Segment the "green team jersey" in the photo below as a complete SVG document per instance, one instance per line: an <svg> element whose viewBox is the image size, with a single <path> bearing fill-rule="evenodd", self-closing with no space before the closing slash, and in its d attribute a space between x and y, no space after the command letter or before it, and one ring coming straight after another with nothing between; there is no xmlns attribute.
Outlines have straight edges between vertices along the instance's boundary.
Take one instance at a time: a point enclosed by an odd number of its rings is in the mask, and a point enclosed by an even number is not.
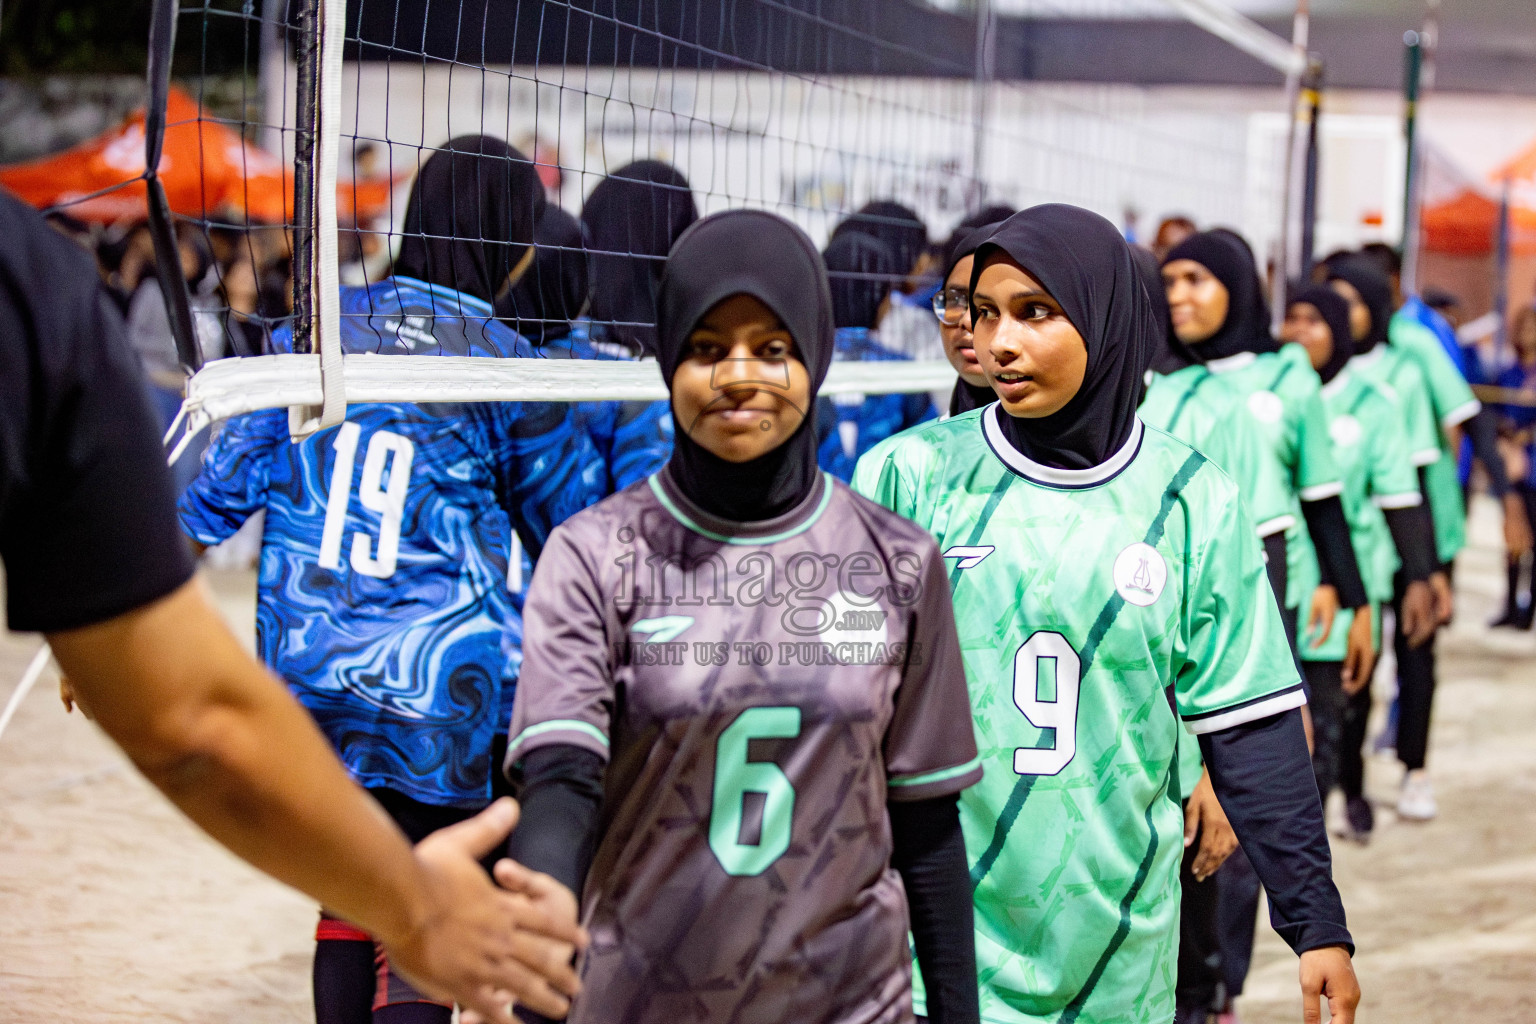
<svg viewBox="0 0 1536 1024"><path fill-rule="evenodd" d="M1291 493L1293 522L1286 533L1288 576L1286 607L1298 607L1311 595L1302 586L1316 555L1301 514L1300 503L1338 495L1342 487L1332 454L1320 392L1321 382L1305 356L1283 351L1274 353L1242 353L1176 372L1173 377L1209 371L1242 395L1247 412L1269 442L1283 469L1283 480Z"/></svg>
<svg viewBox="0 0 1536 1024"><path fill-rule="evenodd" d="M1144 422L1184 440L1221 467L1239 486L1247 509L1261 538L1295 526L1294 501L1276 452L1243 408L1245 396L1224 380L1202 367L1191 367L1195 372L1172 375L1152 374L1145 397L1138 413ZM1178 762L1181 800L1188 800L1201 776L1203 762L1199 746L1192 735L1185 733L1179 737Z"/></svg>
<svg viewBox="0 0 1536 1024"><path fill-rule="evenodd" d="M981 1011L987 1022L1167 1023L1174 1013L1183 821L1175 753L1180 730L1215 731L1302 705L1305 700L1264 570L1260 543L1232 479L1189 445L1138 421L1127 444L1101 466L1081 471L1055 469L1026 459L1002 437L997 404L888 438L859 460L854 488L932 531L946 560L985 776L959 798L974 887ZM924 1013L927 999L918 980L914 1006Z"/></svg>
<svg viewBox="0 0 1536 1024"><path fill-rule="evenodd" d="M1466 542L1464 499L1457 464L1457 454L1450 446L1447 431L1475 415L1481 407L1466 381L1433 332L1413 318L1398 313L1389 323L1389 347L1399 350L1416 362L1423 375L1437 430L1439 457L1425 468L1426 491L1434 518L1437 552L1441 563L1450 563Z"/></svg>
<svg viewBox="0 0 1536 1024"><path fill-rule="evenodd" d="M1399 409L1382 389L1346 368L1321 388L1335 457L1344 484L1341 498L1363 581L1374 607L1392 598L1392 577L1400 562L1382 510L1417 506L1422 499L1410 454L1408 436L1402 428ZM1302 659L1314 661L1342 661L1346 652L1346 640L1354 613L1353 609L1340 609L1327 640L1317 646L1305 622L1299 624L1298 643ZM1316 576L1308 582L1316 586Z"/></svg>
<svg viewBox="0 0 1536 1024"><path fill-rule="evenodd" d="M1443 560L1445 549L1442 545L1442 508L1434 503L1433 476L1429 471L1443 456L1443 435L1432 409L1429 387L1418 362L1404 350L1391 345L1378 345L1369 352L1352 358L1347 367L1351 374L1375 385L1397 410L1399 428L1403 433L1407 447L1409 464L1415 469L1426 468L1426 491L1435 523L1437 549ZM1455 529L1462 529L1458 517ZM1459 491L1455 501L1460 509Z"/></svg>
<svg viewBox="0 0 1536 1024"><path fill-rule="evenodd" d="M1246 415L1237 415L1245 397L1213 373L1205 372L1175 376L1153 374L1138 413L1143 422L1182 439L1212 460L1238 483L1246 507L1261 538L1291 527L1295 522L1290 491L1286 485L1281 466L1266 437L1259 432Z"/></svg>

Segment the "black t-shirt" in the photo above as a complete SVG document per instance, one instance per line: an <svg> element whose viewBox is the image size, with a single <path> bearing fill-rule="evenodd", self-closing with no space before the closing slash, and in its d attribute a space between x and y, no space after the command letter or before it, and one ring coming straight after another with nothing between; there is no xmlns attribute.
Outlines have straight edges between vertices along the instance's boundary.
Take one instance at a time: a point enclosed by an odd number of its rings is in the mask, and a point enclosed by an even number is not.
<svg viewBox="0 0 1536 1024"><path fill-rule="evenodd" d="M9 626L13 630L56 631L101 622L164 596L188 580L194 571L190 551L175 522L173 493L163 451L135 357L127 344L120 314L105 295L89 257L11 195L0 191L0 555L6 567Z"/></svg>

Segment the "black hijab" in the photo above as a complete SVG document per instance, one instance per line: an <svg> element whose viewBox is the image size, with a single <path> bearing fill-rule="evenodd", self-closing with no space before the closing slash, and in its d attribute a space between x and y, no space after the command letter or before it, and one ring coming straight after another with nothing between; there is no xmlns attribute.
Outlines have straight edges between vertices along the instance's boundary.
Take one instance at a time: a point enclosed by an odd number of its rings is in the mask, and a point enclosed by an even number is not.
<svg viewBox="0 0 1536 1024"><path fill-rule="evenodd" d="M588 268L581 225L572 215L554 204L547 204L537 222L534 237L536 249L532 265L513 287L496 300L495 309L497 317L510 321L519 334L537 345L558 341L569 335L571 322L580 316L588 294Z"/></svg>
<svg viewBox="0 0 1536 1024"><path fill-rule="evenodd" d="M665 258L682 233L699 218L688 180L673 166L657 160L641 160L615 171L596 186L584 205L581 216L590 249L591 319L606 328L610 337L636 353L653 353L656 345L656 287L662 275Z"/></svg>
<svg viewBox="0 0 1536 1024"><path fill-rule="evenodd" d="M1154 252L1133 244L1131 251L1142 277L1142 282L1161 328L1150 366L1157 374L1170 374L1200 362L1177 337L1173 329L1160 266Z"/></svg>
<svg viewBox="0 0 1536 1024"><path fill-rule="evenodd" d="M835 327L875 328L881 304L889 294L895 281L899 280L897 258L888 246L875 237L855 233L848 233L831 241L823 253L823 258L828 274Z"/></svg>
<svg viewBox="0 0 1536 1024"><path fill-rule="evenodd" d="M657 298L657 359L669 389L693 328L712 307L732 296L745 293L762 301L788 329L809 375L810 391L804 422L783 444L758 458L742 463L727 462L695 443L674 416L675 444L668 470L684 495L711 514L738 522L760 521L782 515L807 497L816 486L818 475L815 416L816 395L832 361L834 336L830 290L820 255L804 232L783 218L763 211L735 210L708 216L684 232L667 259Z"/></svg>
<svg viewBox="0 0 1536 1024"><path fill-rule="evenodd" d="M1324 384L1329 383L1340 373L1355 353L1350 324L1349 303L1326 285L1309 284L1293 290L1289 300L1291 306L1301 303L1310 304L1316 309L1331 331L1332 337L1332 352L1326 363L1316 371Z"/></svg>
<svg viewBox="0 0 1536 1024"><path fill-rule="evenodd" d="M1254 257L1244 241L1228 230L1218 229L1192 235L1169 252L1164 259L1163 266L1177 260L1191 260L1204 266L1227 289L1228 309L1223 325L1208 340L1188 346L1190 353L1203 363L1245 352L1273 352L1279 348L1270 332L1270 317Z"/></svg>
<svg viewBox="0 0 1536 1024"><path fill-rule="evenodd" d="M545 204L544 190L531 161L504 141L481 135L452 138L423 165L412 188L404 220L404 238L393 272L460 291L491 303L534 240L534 227Z"/></svg>
<svg viewBox="0 0 1536 1024"><path fill-rule="evenodd" d="M896 257L899 275L904 278L911 274L928 242L927 228L913 210L897 202L886 200L869 202L839 224L832 234L833 240L852 232L878 238L890 248Z"/></svg>
<svg viewBox="0 0 1536 1024"><path fill-rule="evenodd" d="M999 410L1003 433L1014 447L1032 461L1059 468L1086 469L1102 464L1126 444L1135 427L1136 411L1144 392L1144 375L1157 344L1159 324L1134 256L1117 228L1102 216L1062 203L1028 208L1005 221L977 250L971 284L974 319L974 292L985 263L993 254L1004 253L1033 277L1053 296L1085 341L1087 362L1082 386L1063 408L1048 416L1030 419L1013 417Z"/></svg>
<svg viewBox="0 0 1536 1024"><path fill-rule="evenodd" d="M1369 310L1371 319L1371 327L1365 338L1354 342L1356 356L1367 353L1388 340L1389 324L1394 311L1390 279L1371 260L1356 255L1338 261L1329 268L1328 281L1343 280L1354 287Z"/></svg>
<svg viewBox="0 0 1536 1024"><path fill-rule="evenodd" d="M942 288L957 264L966 257L973 255L982 243L988 239L998 226L999 222L989 222L972 227L951 240L948 259L941 280ZM997 394L987 385L977 386L969 383L962 377L958 377L952 392L949 405L949 415L955 416L989 404L997 400Z"/></svg>

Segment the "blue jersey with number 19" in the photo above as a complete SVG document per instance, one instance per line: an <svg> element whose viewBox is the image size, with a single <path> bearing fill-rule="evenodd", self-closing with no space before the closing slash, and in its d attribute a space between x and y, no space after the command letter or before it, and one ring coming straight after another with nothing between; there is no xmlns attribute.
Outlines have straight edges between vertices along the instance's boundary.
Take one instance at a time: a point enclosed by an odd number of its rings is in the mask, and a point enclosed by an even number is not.
<svg viewBox="0 0 1536 1024"><path fill-rule="evenodd" d="M291 444L285 410L267 410L232 419L211 443L200 474L181 500L183 529L202 544L220 543L260 508L266 510L259 578L257 633L259 655L292 687L361 785L393 788L425 803L474 807L490 798L493 740L506 729L521 649L521 594L508 586L509 542L513 534L535 557L554 525L603 496L604 467L567 406L553 403L352 404L345 423ZM498 357L536 356L525 340L491 317L489 305L448 289L397 276L368 288L342 288L343 351ZM283 333L274 339L281 352L291 343Z"/></svg>
<svg viewBox="0 0 1536 1024"><path fill-rule="evenodd" d="M854 488L932 531L946 560L985 777L961 795L961 814L974 885L982 1018L990 1022L1168 1023L1174 1011L1183 822L1176 755L1180 727L1204 733L1272 715L1305 702L1279 614L1265 575L1259 539L1231 478L1189 445L1137 421L1125 446L1101 466L1076 472L1040 465L1023 457L1002 435L999 404L935 424L919 426L876 447L859 463Z"/></svg>

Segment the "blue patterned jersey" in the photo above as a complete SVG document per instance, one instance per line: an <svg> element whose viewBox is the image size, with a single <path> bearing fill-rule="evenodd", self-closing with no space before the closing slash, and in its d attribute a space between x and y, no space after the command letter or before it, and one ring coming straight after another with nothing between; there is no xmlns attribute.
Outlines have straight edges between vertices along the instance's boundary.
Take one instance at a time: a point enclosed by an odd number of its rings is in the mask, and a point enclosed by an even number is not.
<svg viewBox="0 0 1536 1024"><path fill-rule="evenodd" d="M506 731L521 648L521 592L516 565L509 581L509 538L536 556L553 526L604 495L600 460L569 406L555 403L390 404L351 405L345 423L291 444L284 410L267 410L232 419L212 442L200 474L183 497L179 511L185 531L205 545L225 540L257 509L267 510L259 576L257 637L260 656L292 687L361 785L392 788L429 804L475 807L491 796L492 742ZM538 355L525 340L491 317L488 305L450 290L399 276L365 288L342 288L343 351L511 357ZM274 337L279 352L291 348L290 336Z"/></svg>
<svg viewBox="0 0 1536 1024"><path fill-rule="evenodd" d="M850 481L859 457L886 438L937 416L928 392L907 394L893 393L868 395L856 393L831 396L822 401L818 416L818 462L821 468L846 482ZM836 331L833 361L892 361L910 358L880 345L874 332L866 328L844 327Z"/></svg>
<svg viewBox="0 0 1536 1024"><path fill-rule="evenodd" d="M608 479L608 493L614 493L653 474L669 461L673 445L673 421L668 400L652 402L632 401L588 402L578 404L578 416L602 459ZM633 358L625 347L593 338L590 321L575 322L567 337L547 342L538 351L545 357L602 360L628 360Z"/></svg>

